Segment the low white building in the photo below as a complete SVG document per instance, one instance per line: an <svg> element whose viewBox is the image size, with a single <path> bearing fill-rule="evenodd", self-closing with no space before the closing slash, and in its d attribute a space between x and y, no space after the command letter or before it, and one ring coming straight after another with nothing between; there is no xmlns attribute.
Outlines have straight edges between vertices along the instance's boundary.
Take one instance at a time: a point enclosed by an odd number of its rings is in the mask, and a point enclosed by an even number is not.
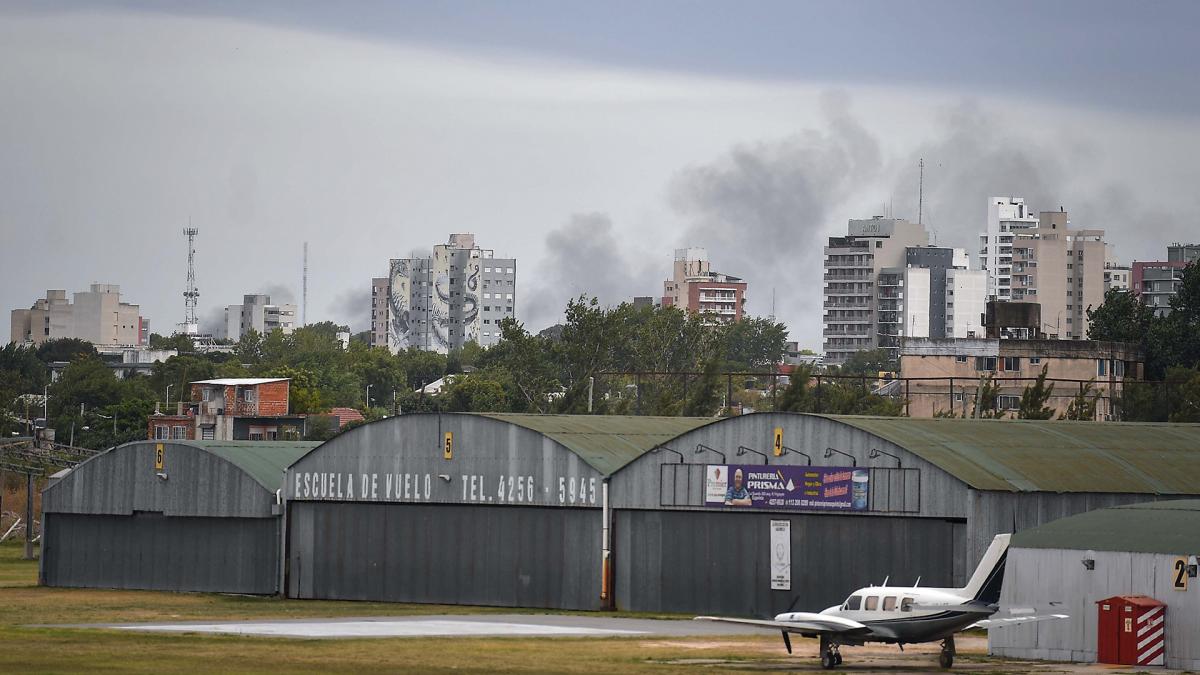
<svg viewBox="0 0 1200 675"><path fill-rule="evenodd" d="M1000 606L1037 607L1052 602L1063 603L1054 611L1069 614L1069 618L1008 627L989 632L989 649L994 656L1082 662L1097 662L1101 602L1115 596L1147 596L1165 604L1165 667L1190 670L1200 669L1200 584L1192 576L1200 547L1200 500L1174 500L1128 505L1089 511L1014 534L1007 562ZM1153 631L1147 631L1137 642L1151 640Z"/></svg>
<svg viewBox="0 0 1200 675"><path fill-rule="evenodd" d="M226 306L225 316L220 337L236 341L243 335L253 330L264 336L276 329L282 330L284 334L289 334L295 329L297 309L296 304L273 304L269 295L261 294L244 295L243 304Z"/></svg>

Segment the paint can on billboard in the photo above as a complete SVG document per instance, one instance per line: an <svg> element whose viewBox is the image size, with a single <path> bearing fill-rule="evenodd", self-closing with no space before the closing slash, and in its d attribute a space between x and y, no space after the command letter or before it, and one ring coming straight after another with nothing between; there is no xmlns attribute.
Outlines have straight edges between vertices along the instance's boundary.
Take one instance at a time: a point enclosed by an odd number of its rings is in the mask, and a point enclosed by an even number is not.
<svg viewBox="0 0 1200 675"><path fill-rule="evenodd" d="M852 479L852 506L854 510L866 510L868 502L869 480L869 471L862 469L858 469L853 472Z"/></svg>

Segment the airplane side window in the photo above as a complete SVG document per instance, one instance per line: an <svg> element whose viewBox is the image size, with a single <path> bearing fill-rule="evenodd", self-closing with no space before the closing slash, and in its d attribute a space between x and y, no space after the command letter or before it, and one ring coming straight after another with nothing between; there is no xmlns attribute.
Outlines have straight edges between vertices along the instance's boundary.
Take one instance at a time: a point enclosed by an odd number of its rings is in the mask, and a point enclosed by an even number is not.
<svg viewBox="0 0 1200 675"><path fill-rule="evenodd" d="M914 598L910 597L904 597L901 602L901 612L907 612L912 611L912 607L914 603Z"/></svg>
<svg viewBox="0 0 1200 675"><path fill-rule="evenodd" d="M895 611L896 607L896 602L897 598L894 596L886 596L883 601L883 611Z"/></svg>
<svg viewBox="0 0 1200 675"><path fill-rule="evenodd" d="M862 597L857 595L851 595L847 600L845 604L845 610L859 610L861 606L862 601Z"/></svg>
<svg viewBox="0 0 1200 675"><path fill-rule="evenodd" d="M878 602L879 598L876 596L867 596L864 609L867 611L873 611L877 610L878 606Z"/></svg>

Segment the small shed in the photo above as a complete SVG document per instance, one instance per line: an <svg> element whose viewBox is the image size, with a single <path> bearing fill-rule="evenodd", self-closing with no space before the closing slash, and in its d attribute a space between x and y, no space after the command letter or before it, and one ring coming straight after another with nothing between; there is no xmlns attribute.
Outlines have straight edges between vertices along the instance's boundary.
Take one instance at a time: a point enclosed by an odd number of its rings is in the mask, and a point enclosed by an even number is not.
<svg viewBox="0 0 1200 675"><path fill-rule="evenodd" d="M181 441L140 441L118 446L84 462L52 483L43 493L44 532L40 573L41 583L50 586L221 592L270 595L279 592L281 549L281 485L285 468L317 444L313 442Z"/></svg>
<svg viewBox="0 0 1200 675"><path fill-rule="evenodd" d="M1170 669L1200 670L1200 623L1190 619L1200 613L1200 586L1192 576L1200 549L1200 500L1187 499L1152 502L1100 509L1064 518L1013 535L1007 561L1000 605L1016 607L1042 606L1049 602L1060 602L1061 612L1069 615L1068 619L1018 625L988 632L991 653L1007 657L1086 662L1112 662L1114 645L1120 663L1147 665L1156 660ZM1127 640L1126 633L1126 617L1133 619L1128 627L1136 639L1123 653L1115 640ZM1161 651L1147 651L1157 641L1162 643ZM1159 623L1147 626L1154 619L1164 619ZM1115 628L1106 622L1115 619Z"/></svg>

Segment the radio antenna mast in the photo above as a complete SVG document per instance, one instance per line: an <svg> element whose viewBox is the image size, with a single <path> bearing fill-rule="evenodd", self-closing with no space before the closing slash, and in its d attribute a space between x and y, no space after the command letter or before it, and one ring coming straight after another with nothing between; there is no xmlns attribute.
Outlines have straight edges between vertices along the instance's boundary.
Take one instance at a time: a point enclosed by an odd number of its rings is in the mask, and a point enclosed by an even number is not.
<svg viewBox="0 0 1200 675"><path fill-rule="evenodd" d="M190 218L188 227L183 229L183 234L188 238L188 256L187 285L183 295L185 299L185 319L181 326L183 335L196 335L199 331L196 310L199 294L196 284L194 265L195 253L194 240L198 233L198 229L191 226Z"/></svg>
<svg viewBox="0 0 1200 675"><path fill-rule="evenodd" d="M302 315L301 320L302 326L307 326L307 288L308 266L308 241L303 242L303 268L302 291Z"/></svg>
<svg viewBox="0 0 1200 675"><path fill-rule="evenodd" d="M922 157L919 161L919 189L918 212L918 224L923 224L923 180L924 162Z"/></svg>

